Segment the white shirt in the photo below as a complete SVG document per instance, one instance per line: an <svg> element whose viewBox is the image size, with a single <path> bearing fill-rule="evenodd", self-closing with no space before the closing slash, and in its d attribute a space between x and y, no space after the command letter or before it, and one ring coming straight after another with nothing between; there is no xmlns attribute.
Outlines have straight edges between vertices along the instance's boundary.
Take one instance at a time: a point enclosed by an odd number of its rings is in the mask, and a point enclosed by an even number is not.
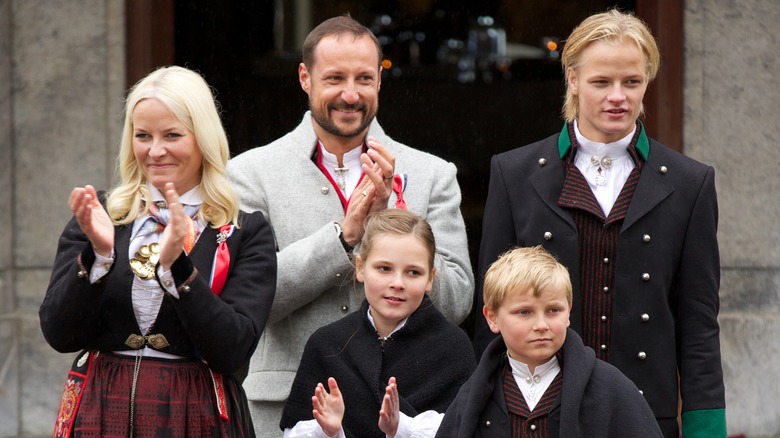
<svg viewBox="0 0 780 438"><path fill-rule="evenodd" d="M615 142L605 144L591 141L584 137L579 131L576 119L574 125L575 134L580 147L575 156L574 163L584 176L607 218L626 181L635 165L627 150L629 144L634 135L636 127L625 137ZM601 164L605 156L610 158L611 163L608 167ZM591 160L595 160L596 164Z"/></svg>
<svg viewBox="0 0 780 438"><path fill-rule="evenodd" d="M337 184L344 183L344 189L342 189L345 199L349 199L352 192L360 180L362 173L360 157L363 151L363 144L343 154L342 159L342 165L348 169L343 177L338 175L333 169L339 167L336 155L332 154L325 149L320 141L318 145L321 155L321 162L323 166Z"/></svg>
<svg viewBox="0 0 780 438"><path fill-rule="evenodd" d="M512 374L518 387L523 395L530 411L533 411L535 407L556 376L560 371L560 367L557 359L554 355L549 362L536 367L533 374L526 364L507 356L512 370Z"/></svg>

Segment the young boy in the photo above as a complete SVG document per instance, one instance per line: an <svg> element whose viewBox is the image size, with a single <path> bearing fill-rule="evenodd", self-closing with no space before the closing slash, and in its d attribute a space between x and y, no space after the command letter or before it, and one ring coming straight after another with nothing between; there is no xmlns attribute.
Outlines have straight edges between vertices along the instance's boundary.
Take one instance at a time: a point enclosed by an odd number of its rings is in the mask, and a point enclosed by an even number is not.
<svg viewBox="0 0 780 438"><path fill-rule="evenodd" d="M593 350L584 346L580 336L569 328L569 317L572 306L572 287L567 269L540 246L526 248L517 248L504 254L487 270L484 280L484 303L483 314L491 331L501 335L489 344L471 378L464 384L442 420L436 437L644 437L662 437L652 411L636 386L615 367L596 358Z"/></svg>

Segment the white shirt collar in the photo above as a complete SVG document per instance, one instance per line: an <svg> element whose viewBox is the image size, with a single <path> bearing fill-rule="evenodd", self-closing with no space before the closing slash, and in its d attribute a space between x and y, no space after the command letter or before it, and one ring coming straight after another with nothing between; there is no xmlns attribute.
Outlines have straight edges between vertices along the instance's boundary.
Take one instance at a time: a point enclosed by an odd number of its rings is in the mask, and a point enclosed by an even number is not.
<svg viewBox="0 0 780 438"><path fill-rule="evenodd" d="M342 163L347 167L353 167L349 165L357 161L359 169L360 157L363 147L363 143L362 143L349 151L343 154ZM338 163L336 155L329 152L320 141L318 145L322 154L322 164L329 169L338 167Z"/></svg>
<svg viewBox="0 0 780 438"><path fill-rule="evenodd" d="M393 334L405 326L406 322L408 321L408 317L404 318L386 338L389 338ZM370 311L371 310L370 305L367 314L368 318L370 322L376 331L376 326L373 318Z"/></svg>
<svg viewBox="0 0 780 438"><path fill-rule="evenodd" d="M608 143L601 143L590 140L583 136L579 130L576 118L574 124L574 129L576 137L582 153L588 157L595 155L599 157L610 156L613 160L622 157L629 156L627 149L636 130L636 124L632 131L626 136L614 142Z"/></svg>
<svg viewBox="0 0 780 438"><path fill-rule="evenodd" d="M350 198L352 192L359 182L362 172L360 157L363 152L363 144L360 145L345 153L342 158L342 165L348 169L345 175L337 176L334 169L338 167L338 162L336 156L325 149L321 142L317 142L321 153L321 162L323 166L337 184L344 184L342 191L346 199Z"/></svg>
<svg viewBox="0 0 780 438"><path fill-rule="evenodd" d="M517 385L524 397L530 411L532 411L541 399L541 398L561 369L556 356L553 356L549 361L542 365L535 367L535 371L532 375L526 364L512 358L507 354L508 359L511 367L513 376Z"/></svg>

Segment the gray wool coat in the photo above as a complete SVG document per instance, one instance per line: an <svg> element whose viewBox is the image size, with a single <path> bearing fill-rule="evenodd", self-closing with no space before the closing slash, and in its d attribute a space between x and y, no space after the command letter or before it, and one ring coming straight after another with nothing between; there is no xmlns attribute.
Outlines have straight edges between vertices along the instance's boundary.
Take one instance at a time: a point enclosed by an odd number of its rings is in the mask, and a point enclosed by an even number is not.
<svg viewBox="0 0 780 438"><path fill-rule="evenodd" d="M344 211L336 191L311 158L318 141L308 111L294 130L266 146L251 149L231 159L227 165L228 177L241 197L242 210L261 211L272 226L277 247L278 266L277 289L269 321L252 358L244 385L259 436L280 436L278 425L282 407L289 394L306 341L316 329L339 319L359 307L364 298L363 286L354 280L354 267L339 240L333 223L343 221ZM472 305L474 279L469 260L465 227L460 210L461 195L454 165L430 154L413 149L390 139L375 119L367 131L395 155L395 174L407 174L408 181L404 196L408 209L426 218L432 227L437 245L435 257L436 277L430 298L449 321L457 325L465 319ZM392 194L388 202L391 208L395 205L396 195Z"/></svg>

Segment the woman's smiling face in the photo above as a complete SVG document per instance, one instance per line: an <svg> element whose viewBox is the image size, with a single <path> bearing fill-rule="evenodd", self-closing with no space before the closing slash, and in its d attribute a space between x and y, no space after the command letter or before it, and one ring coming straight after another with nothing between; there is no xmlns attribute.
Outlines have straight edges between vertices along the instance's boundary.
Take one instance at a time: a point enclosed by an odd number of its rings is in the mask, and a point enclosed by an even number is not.
<svg viewBox="0 0 780 438"><path fill-rule="evenodd" d="M132 112L133 138L132 142L134 155L147 181L162 192L166 182L173 182L178 193L185 193L200 183L203 157L194 134L186 128L162 102L154 98L140 100Z"/></svg>

